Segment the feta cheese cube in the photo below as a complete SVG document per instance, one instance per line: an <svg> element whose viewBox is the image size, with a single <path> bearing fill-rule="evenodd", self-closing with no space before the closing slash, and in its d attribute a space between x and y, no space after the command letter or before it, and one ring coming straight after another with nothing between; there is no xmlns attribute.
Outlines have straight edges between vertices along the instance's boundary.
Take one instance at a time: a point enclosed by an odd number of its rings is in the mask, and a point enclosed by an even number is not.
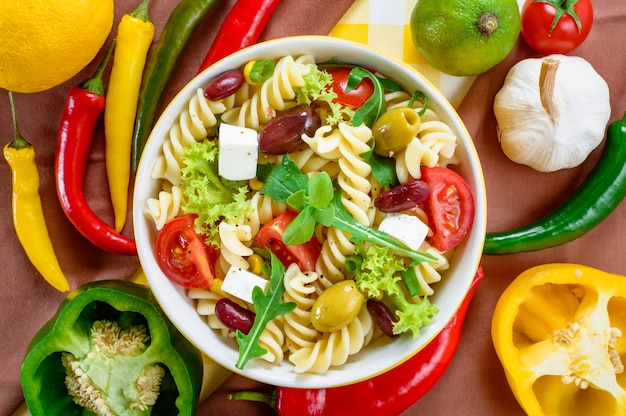
<svg viewBox="0 0 626 416"><path fill-rule="evenodd" d="M429 231L428 226L422 222L419 218L414 216L400 213L388 213L379 226L379 230L385 232L408 247L412 250L418 250L425 239Z"/></svg>
<svg viewBox="0 0 626 416"><path fill-rule="evenodd" d="M221 123L219 129L219 148L218 171L219 175L228 180L246 180L254 178L256 174L258 155L258 133L253 129Z"/></svg>
<svg viewBox="0 0 626 416"><path fill-rule="evenodd" d="M249 303L253 303L252 296L253 287L259 286L265 292L269 285L269 281L255 274L243 269L237 267L231 266L226 275L223 281L221 288L224 292L228 293L240 299Z"/></svg>

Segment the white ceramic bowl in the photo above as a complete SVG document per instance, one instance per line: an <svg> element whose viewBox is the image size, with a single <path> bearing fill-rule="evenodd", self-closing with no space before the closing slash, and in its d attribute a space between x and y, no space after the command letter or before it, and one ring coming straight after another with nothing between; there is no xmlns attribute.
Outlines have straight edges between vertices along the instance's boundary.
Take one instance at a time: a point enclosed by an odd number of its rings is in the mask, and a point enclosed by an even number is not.
<svg viewBox="0 0 626 416"><path fill-rule="evenodd" d="M225 58L201 73L183 88L168 106L158 121L145 148L137 174L134 192L134 230L139 252L139 258L155 296L171 320L200 350L223 366L246 377L277 386L320 388L344 385L373 377L400 364L418 352L443 329L454 314L469 288L481 257L486 223L486 202L484 180L478 156L469 134L455 111L439 90L412 68L364 45L323 36L306 36L273 40L250 47ZM234 339L225 339L208 327L196 311L182 288L170 282L161 271L155 259L155 241L157 233L153 221L145 217L143 212L147 199L156 195L160 189L158 182L150 178L150 172L168 132L197 88L206 86L208 81L228 69L242 67L248 60L277 58L289 54L297 56L307 53L314 56L318 62L334 57L340 60L373 69L397 81L409 90L421 90L428 96L430 105L458 136L457 154L460 162L455 168L469 183L474 193L476 210L472 231L458 248L442 281L433 285L435 293L430 299L440 310L430 325L423 327L420 336L415 339L409 334L394 338L382 337L374 341L340 367L332 368L324 374L296 374L287 359L280 365L273 365L259 359L251 360L242 371L234 367L239 353Z"/></svg>

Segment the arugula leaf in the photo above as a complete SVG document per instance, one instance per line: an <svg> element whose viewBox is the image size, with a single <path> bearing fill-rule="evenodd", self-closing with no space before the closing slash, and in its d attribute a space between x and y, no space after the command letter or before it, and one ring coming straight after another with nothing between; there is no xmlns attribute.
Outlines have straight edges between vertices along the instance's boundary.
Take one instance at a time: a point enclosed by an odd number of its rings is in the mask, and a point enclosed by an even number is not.
<svg viewBox="0 0 626 416"><path fill-rule="evenodd" d="M239 354L236 367L241 369L246 365L249 360L264 355L267 351L258 344L261 335L269 322L279 316L291 312L297 305L293 302L281 302L282 296L285 290L283 282L285 267L274 254L271 254L271 274L269 287L266 293L258 286L253 289L252 296L256 316L252 327L247 335L237 329L236 335L236 339L239 345Z"/></svg>
<svg viewBox="0 0 626 416"><path fill-rule="evenodd" d="M417 110L418 115L423 116L426 111L428 104L428 97L421 91L415 91L412 95L407 106L407 107L412 108L415 101L418 97L422 100L423 104L421 109Z"/></svg>
<svg viewBox="0 0 626 416"><path fill-rule="evenodd" d="M346 211L341 200L341 193L337 191L333 203L335 210L335 217L332 225L341 230L351 234L351 240L357 243L361 243L365 241L392 249L396 252L412 259L412 265L426 261L437 261L434 257L428 254L412 250L400 243L388 234L377 229L366 226L357 221L350 213Z"/></svg>
<svg viewBox="0 0 626 416"><path fill-rule="evenodd" d="M370 128L377 118L386 111L386 103L384 93L384 89L381 83L381 80L369 71L361 67L354 67L350 72L345 90L348 92L352 89L357 87L364 78L369 78L373 84L373 93L355 113L352 121L354 126L358 126L364 123Z"/></svg>

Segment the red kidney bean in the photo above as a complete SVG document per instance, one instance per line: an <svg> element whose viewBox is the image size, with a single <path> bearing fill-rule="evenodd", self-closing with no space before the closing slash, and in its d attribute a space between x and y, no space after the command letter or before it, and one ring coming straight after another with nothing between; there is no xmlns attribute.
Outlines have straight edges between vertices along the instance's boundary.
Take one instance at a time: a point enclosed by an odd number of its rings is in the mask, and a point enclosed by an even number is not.
<svg viewBox="0 0 626 416"><path fill-rule="evenodd" d="M261 131L259 137L259 149L263 152L269 154L278 155L300 150L307 145L301 138L302 134L306 134L312 136L321 125L321 119L311 106L304 105L295 107L274 117Z"/></svg>
<svg viewBox="0 0 626 416"><path fill-rule="evenodd" d="M366 304L368 310L373 319L379 327L383 333L388 336L393 337L397 335L393 333L393 324L396 320L395 317L389 308L385 303L373 299L369 299Z"/></svg>
<svg viewBox="0 0 626 416"><path fill-rule="evenodd" d="M413 181L395 186L388 191L382 193L377 196L374 201L375 207L384 212L397 212L409 209L426 200L430 191L426 182L419 180L413 180Z"/></svg>
<svg viewBox="0 0 626 416"><path fill-rule="evenodd" d="M245 334L248 334L253 325L255 317L255 313L242 307L228 298L221 298L216 302L215 309L215 313L220 322L233 331L239 330Z"/></svg>
<svg viewBox="0 0 626 416"><path fill-rule="evenodd" d="M243 84L245 80L242 72L236 68L225 72L219 75L208 84L204 91L204 96L210 100L219 100L227 97L235 93Z"/></svg>

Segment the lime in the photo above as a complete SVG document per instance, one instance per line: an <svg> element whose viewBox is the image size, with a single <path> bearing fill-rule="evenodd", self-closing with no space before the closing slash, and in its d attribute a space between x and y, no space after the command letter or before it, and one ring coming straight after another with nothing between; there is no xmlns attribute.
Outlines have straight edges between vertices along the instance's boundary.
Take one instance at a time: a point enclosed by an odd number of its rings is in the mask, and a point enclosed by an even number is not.
<svg viewBox="0 0 626 416"><path fill-rule="evenodd" d="M412 12L410 23L412 39L417 50L430 65L447 74L458 76L471 76L483 73L502 61L511 51L520 33L520 18L517 0L418 0Z"/></svg>

